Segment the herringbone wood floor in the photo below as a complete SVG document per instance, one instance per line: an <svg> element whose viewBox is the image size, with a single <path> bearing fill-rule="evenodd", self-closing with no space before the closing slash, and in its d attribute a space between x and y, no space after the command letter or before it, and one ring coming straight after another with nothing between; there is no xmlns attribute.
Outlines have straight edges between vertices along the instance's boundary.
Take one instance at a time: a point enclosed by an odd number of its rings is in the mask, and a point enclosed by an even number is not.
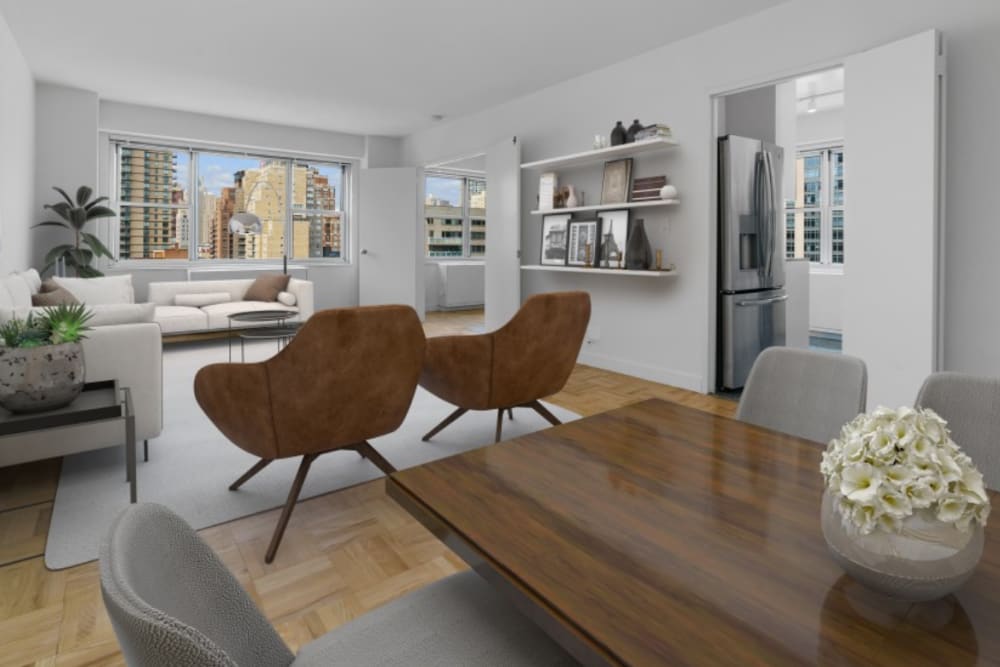
<svg viewBox="0 0 1000 667"><path fill-rule="evenodd" d="M359 615L394 598L464 568L463 563L384 494L384 482L378 480L299 503L296 508L274 564L266 565L262 558L277 518L278 509L200 531L209 542L293 649ZM42 557L60 464L56 460L0 469L0 563L9 563L0 567L0 665L124 665L101 600L96 562L56 572L46 570ZM564 390L548 400L585 416L656 396L729 416L736 406L728 401L585 366L578 366ZM426 328L428 335L463 333L482 325L482 311L429 314Z"/></svg>

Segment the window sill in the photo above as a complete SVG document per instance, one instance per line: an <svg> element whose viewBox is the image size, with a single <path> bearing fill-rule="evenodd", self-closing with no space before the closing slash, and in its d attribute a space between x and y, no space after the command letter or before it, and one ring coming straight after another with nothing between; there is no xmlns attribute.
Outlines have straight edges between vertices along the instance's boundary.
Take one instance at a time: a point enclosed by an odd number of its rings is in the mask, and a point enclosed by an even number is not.
<svg viewBox="0 0 1000 667"><path fill-rule="evenodd" d="M152 270L172 270L197 268L203 270L265 269L276 268L280 270L283 266L281 260L160 260L150 259L148 260L122 260L110 264L107 268L111 270L133 270L137 271ZM345 260L333 258L292 259L288 265L288 269L313 266L334 267L352 267L353 263Z"/></svg>
<svg viewBox="0 0 1000 667"><path fill-rule="evenodd" d="M831 265L815 264L810 264L810 275L819 275L842 276L844 272L842 265L835 266Z"/></svg>

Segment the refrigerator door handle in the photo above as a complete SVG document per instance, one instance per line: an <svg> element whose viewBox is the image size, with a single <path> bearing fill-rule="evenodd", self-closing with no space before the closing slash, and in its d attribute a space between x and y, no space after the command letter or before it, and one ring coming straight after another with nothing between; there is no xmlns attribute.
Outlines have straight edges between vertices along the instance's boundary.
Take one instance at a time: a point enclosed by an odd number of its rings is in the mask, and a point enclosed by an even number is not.
<svg viewBox="0 0 1000 667"><path fill-rule="evenodd" d="M763 158L763 169L762 180L763 184L762 201L762 220L765 233L765 253L764 269L768 285L772 283L772 275L774 258L776 227L775 185L772 159L770 151L764 150L762 154Z"/></svg>
<svg viewBox="0 0 1000 667"><path fill-rule="evenodd" d="M768 305L788 300L787 294L766 299L760 300L745 300L736 302L736 306L741 307L761 306Z"/></svg>

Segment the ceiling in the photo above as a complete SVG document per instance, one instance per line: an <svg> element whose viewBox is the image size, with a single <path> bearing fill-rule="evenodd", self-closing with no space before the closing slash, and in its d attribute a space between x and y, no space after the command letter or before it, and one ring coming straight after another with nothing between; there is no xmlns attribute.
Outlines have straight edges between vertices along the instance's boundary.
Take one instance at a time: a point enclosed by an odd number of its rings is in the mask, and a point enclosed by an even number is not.
<svg viewBox="0 0 1000 667"><path fill-rule="evenodd" d="M797 113L802 114L839 109L844 106L844 67L836 68L815 73L796 79Z"/></svg>
<svg viewBox="0 0 1000 667"><path fill-rule="evenodd" d="M0 0L0 9L37 79L94 90L107 99L307 127L371 134L403 135L430 125L434 114L450 117L469 114L776 5L783 0L620 0L615 3L573 0L280 0L173 0L169 3L137 0Z"/></svg>

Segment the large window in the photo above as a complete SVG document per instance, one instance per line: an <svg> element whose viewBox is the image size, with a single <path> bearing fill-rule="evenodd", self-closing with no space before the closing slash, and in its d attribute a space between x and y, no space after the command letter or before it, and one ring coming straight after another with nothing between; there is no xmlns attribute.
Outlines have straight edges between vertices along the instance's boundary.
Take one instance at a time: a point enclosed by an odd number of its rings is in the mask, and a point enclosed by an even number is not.
<svg viewBox="0 0 1000 667"><path fill-rule="evenodd" d="M844 262L844 150L840 145L799 151L795 164L795 185L794 198L786 201L786 256L790 258L805 258L816 264L841 266Z"/></svg>
<svg viewBox="0 0 1000 667"><path fill-rule="evenodd" d="M343 199L349 170L346 164L149 145L141 145L124 141L115 143L117 195L120 217L118 256L119 260L162 259L203 259L212 260L338 258L347 258L347 223Z"/></svg>
<svg viewBox="0 0 1000 667"><path fill-rule="evenodd" d="M481 178L432 173L427 173L425 180L425 204L426 256L433 258L484 258L486 245L486 181Z"/></svg>

